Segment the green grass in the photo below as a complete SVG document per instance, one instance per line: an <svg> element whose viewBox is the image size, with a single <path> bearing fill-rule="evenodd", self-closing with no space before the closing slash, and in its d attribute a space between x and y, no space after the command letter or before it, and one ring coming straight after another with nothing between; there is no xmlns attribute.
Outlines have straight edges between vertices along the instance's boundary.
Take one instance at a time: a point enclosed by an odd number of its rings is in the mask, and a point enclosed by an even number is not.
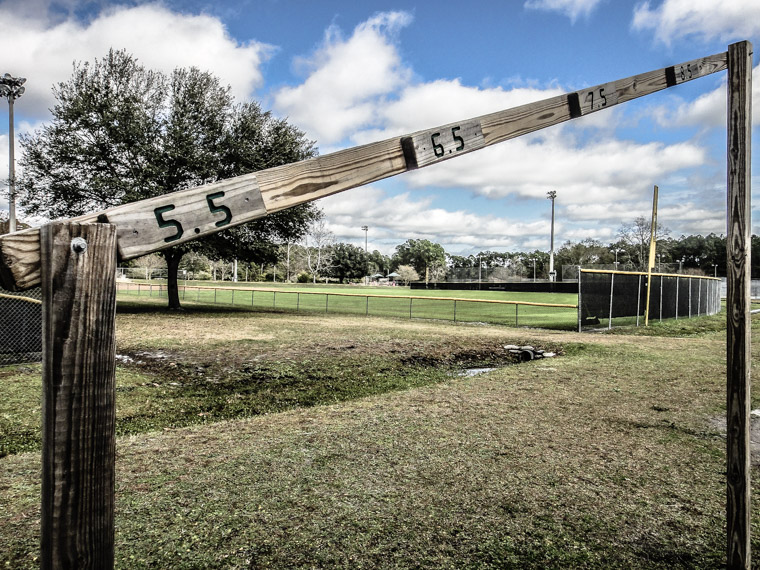
<svg viewBox="0 0 760 570"><path fill-rule="evenodd" d="M180 289L180 298L183 305L206 304L231 305L259 310L328 312L372 316L444 320L565 329L572 330L577 327L577 310L572 308L480 303L473 300L493 300L526 303L577 304L577 295L572 294L484 291L461 291L411 290L407 287L381 287L267 284L264 291L261 284L207 283L199 287L189 286ZM136 289L134 283L130 290L126 284L120 287L119 299L146 300L165 298L166 292L155 283L151 289L149 284ZM437 297L453 298L457 301L434 299Z"/></svg>
<svg viewBox="0 0 760 570"><path fill-rule="evenodd" d="M596 334L460 325L442 322L301 313L255 312L233 307L193 307L175 313L143 303L120 303L117 319L117 351L136 360L119 364L117 402L121 433L117 443L117 566L127 568L715 568L725 564L725 441L714 421L725 412L725 330L716 316L641 329ZM6 455L0 463L0 568L35 568L39 554L39 452ZM34 431L40 381L35 366L2 368L0 415L12 424ZM510 343L562 348L562 357L500 368L476 377L455 376L461 367L507 363L502 345ZM753 537L760 536L759 484L753 481ZM239 415L225 417L227 405Z"/></svg>

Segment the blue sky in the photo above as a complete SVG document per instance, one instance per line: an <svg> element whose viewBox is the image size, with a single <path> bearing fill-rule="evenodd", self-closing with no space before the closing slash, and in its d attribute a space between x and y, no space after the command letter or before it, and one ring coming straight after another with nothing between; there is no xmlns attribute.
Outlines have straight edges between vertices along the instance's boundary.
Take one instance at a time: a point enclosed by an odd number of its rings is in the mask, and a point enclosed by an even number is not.
<svg viewBox="0 0 760 570"><path fill-rule="evenodd" d="M760 43L760 3L756 0L661 0L645 2L602 0L439 1L427 2L238 0L145 2L1 0L0 72L28 77L26 94L15 103L17 132L33 130L49 119L52 85L69 77L72 62L102 57L110 47L127 49L148 66L166 71L191 64L211 71L230 84L237 100L255 99L304 130L325 153L506 108L723 51L729 43L746 39ZM725 233L725 72L433 166L320 200L336 240L364 245L363 225L369 226L369 247L388 253L408 238L427 238L443 244L448 252L465 255L483 250L548 250L550 205L545 192L557 191L556 242L590 237L611 243L622 223L650 214L653 184L660 186L660 221L675 234ZM0 120L0 157L8 157L7 120ZM760 79L755 55L755 104L760 101ZM0 158L0 178L7 179L7 159ZM7 189L0 198L0 210L7 209ZM754 181L760 171L753 160Z"/></svg>

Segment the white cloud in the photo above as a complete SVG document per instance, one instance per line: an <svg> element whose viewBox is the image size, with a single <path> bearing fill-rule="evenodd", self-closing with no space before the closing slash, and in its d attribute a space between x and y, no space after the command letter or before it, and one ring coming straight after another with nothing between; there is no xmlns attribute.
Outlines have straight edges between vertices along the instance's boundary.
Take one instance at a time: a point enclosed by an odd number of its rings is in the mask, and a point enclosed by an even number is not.
<svg viewBox="0 0 760 570"><path fill-rule="evenodd" d="M702 128L725 128L727 123L727 91L725 78L719 87L700 96L695 100L681 103L674 109L661 106L653 109L653 113L659 125L672 127L695 126ZM753 69L752 93L753 99L753 109L760 109L760 64ZM752 118L753 125L760 125L760 113L754 112Z"/></svg>
<svg viewBox="0 0 760 570"><path fill-rule="evenodd" d="M230 36L221 22L212 16L175 13L158 3L128 7L120 6L107 9L89 21L84 23L71 17L50 24L46 11L36 14L18 7L23 3L7 2L0 6L0 19L3 23L3 35L0 47L12 63L6 69L13 74L28 77L27 92L17 104L26 115L43 116L53 104L51 86L71 76L73 60L90 61L95 57L103 57L110 48L127 50L148 67L166 72L178 67L194 66L213 72L225 84L231 85L233 94L240 99L248 99L256 88L262 86L263 78L260 67L273 48L256 42L241 44Z"/></svg>
<svg viewBox="0 0 760 570"><path fill-rule="evenodd" d="M549 231L549 221L542 219L528 221L517 218L512 219L490 215L483 216L463 209L452 210L433 206L430 197L415 198L409 193L390 195L376 187L367 187L353 190L326 198L319 202L329 221L329 227L339 240L358 244L363 241L364 234L360 229L362 225L369 225L369 250L376 249L391 254L395 246L410 238L430 239L442 244L448 252L462 251L462 248L475 249L493 247L518 249L529 239L539 237L544 240Z"/></svg>
<svg viewBox="0 0 760 570"><path fill-rule="evenodd" d="M593 10L600 4L601 0L526 0L524 7L527 9L532 9L558 12L568 17L574 23L580 15L581 16L588 18Z"/></svg>
<svg viewBox="0 0 760 570"><path fill-rule="evenodd" d="M725 42L752 38L760 33L760 3L756 0L734 0L723 2L712 0L664 0L659 6L652 8L650 2L646 1L636 6L634 12L632 26L635 30L653 30L656 40L668 46L674 41L685 38L695 38L705 41L716 39Z"/></svg>
<svg viewBox="0 0 760 570"><path fill-rule="evenodd" d="M412 187L461 187L490 198L503 198L510 195L523 198L543 198L548 190L559 190L563 203L607 203L634 198L665 177L682 169L699 167L705 160L705 149L690 143L666 144L657 142L643 144L611 138L582 146L578 145L560 129L553 128L536 135L523 137L450 161L411 173L408 178Z"/></svg>
<svg viewBox="0 0 760 570"><path fill-rule="evenodd" d="M302 84L294 87L285 87L275 94L275 108L322 144L334 144L358 129L373 125L377 120L377 109L384 96L394 92L409 80L410 72L403 65L393 40L396 33L411 22L411 16L403 11L378 14L355 28L351 37L345 40L335 26L328 29L322 46L311 58L299 60L299 67L307 68L311 73Z"/></svg>

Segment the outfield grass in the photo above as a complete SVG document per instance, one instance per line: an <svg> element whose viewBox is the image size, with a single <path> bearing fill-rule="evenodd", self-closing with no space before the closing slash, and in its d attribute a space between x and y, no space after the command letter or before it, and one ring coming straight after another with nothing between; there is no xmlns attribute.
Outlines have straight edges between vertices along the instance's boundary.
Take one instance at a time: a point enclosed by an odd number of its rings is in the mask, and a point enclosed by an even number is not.
<svg viewBox="0 0 760 570"><path fill-rule="evenodd" d="M175 313L148 304L120 303L117 318L117 353L128 356L117 366L117 419L121 435L117 442L117 566L124 568L548 568L715 568L725 564L725 441L717 421L725 411L725 314L599 334L547 331L311 313L252 312L235 307L193 307ZM32 453L12 453L0 461L0 567L31 568L39 566L39 448ZM14 429L33 433L39 426L39 366L0 368L0 414L5 442ZM503 345L528 343L560 351L557 358L512 366ZM495 365L498 369L473 377L457 376L462 367ZM752 536L760 536L757 499L753 499Z"/></svg>
<svg viewBox="0 0 760 570"><path fill-rule="evenodd" d="M206 282L201 284L180 285L180 298L183 304L213 304L232 305L260 310L331 312L372 316L448 320L462 322L484 322L496 324L553 328L572 330L577 328L577 309L570 307L537 306L533 304L576 305L576 294L485 291L462 291L411 290L407 287L387 287L300 285L279 285L243 284L239 288L229 283L219 286ZM166 297L165 283L138 284L120 284L119 299L148 299ZM483 303L475 300L509 302L509 304Z"/></svg>

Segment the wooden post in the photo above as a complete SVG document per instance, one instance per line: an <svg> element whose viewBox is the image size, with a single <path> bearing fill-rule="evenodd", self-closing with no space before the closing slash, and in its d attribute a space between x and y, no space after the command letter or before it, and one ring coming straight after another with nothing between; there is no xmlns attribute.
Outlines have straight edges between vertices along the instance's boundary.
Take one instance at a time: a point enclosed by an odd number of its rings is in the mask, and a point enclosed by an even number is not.
<svg viewBox="0 0 760 570"><path fill-rule="evenodd" d="M43 300L42 491L41 520L41 568L46 569L87 567L92 568L114 568L115 374L115 309L116 229L113 225L57 222L41 228L41 280Z"/></svg>
<svg viewBox="0 0 760 570"><path fill-rule="evenodd" d="M728 56L727 227L727 568L751 568L750 532L750 322L751 169L751 102L752 46L749 41L729 45Z"/></svg>

